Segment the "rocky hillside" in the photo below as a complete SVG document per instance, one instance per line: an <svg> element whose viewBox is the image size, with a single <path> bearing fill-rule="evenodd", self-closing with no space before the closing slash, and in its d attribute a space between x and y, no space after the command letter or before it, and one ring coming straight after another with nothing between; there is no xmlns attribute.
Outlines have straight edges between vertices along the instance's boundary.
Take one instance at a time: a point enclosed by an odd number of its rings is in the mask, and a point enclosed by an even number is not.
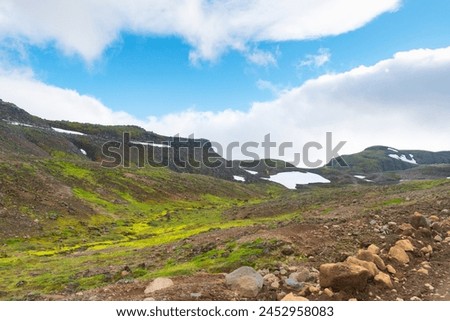
<svg viewBox="0 0 450 321"><path fill-rule="evenodd" d="M448 165L415 165L408 169L368 174L328 167L318 170L329 176L332 183L311 185L295 190L269 180L282 174L314 176L280 161L270 160L253 168L234 162L231 167L180 166L175 159L196 161L205 152L211 153L207 140L184 140L188 144L203 144L207 148L192 156L173 144L175 137L164 137L135 126L107 126L49 121L31 115L11 104L0 102L0 279L0 299L7 300L141 299L206 300L251 299L272 300L305 297L311 300L327 298L368 300L383 299L440 299L448 297L448 219L450 180L441 174L448 170ZM380 277L371 276L362 278L363 284L355 288L323 283L323 264L355 264L363 259L359 250L366 250L371 243L380 249L379 257L387 267L377 266ZM139 147L132 147L129 166L101 166L103 143L123 139L123 132L130 132L131 145L141 142L158 157L167 155L168 166L136 166L142 161ZM410 266L398 264L391 249L402 239L410 241L414 249L406 252ZM258 282L242 292L240 278L224 277L243 266ZM416 227L409 217L416 212L422 212L427 225ZM388 292L377 279L387 274L394 288ZM406 222L413 226L406 235L401 229ZM421 264L430 274L415 274ZM402 162L403 151L397 153L399 159L388 156L393 161ZM389 273L388 264L397 272ZM119 157L124 157L123 151L117 150Z"/></svg>

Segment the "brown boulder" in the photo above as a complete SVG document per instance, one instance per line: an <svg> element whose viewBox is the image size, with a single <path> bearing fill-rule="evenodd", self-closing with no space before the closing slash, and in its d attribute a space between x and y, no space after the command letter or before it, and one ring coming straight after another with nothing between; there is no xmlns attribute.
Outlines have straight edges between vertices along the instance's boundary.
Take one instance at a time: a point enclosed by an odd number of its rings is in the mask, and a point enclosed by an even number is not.
<svg viewBox="0 0 450 321"><path fill-rule="evenodd" d="M409 252L411 252L415 250L415 248L412 244L410 240L404 239L402 240L397 241L395 245L401 247L404 251Z"/></svg>
<svg viewBox="0 0 450 321"><path fill-rule="evenodd" d="M396 261L401 264L405 264L409 263L410 260L408 255L405 250L401 247L397 245L394 246L389 249L389 254L390 258Z"/></svg>
<svg viewBox="0 0 450 321"><path fill-rule="evenodd" d="M371 273L366 268L356 265L348 263L329 263L327 264L322 264L320 267L320 273L319 278L321 287L325 288L330 287L335 290L348 289L353 289L362 290L366 287L368 279L371 277Z"/></svg>
<svg viewBox="0 0 450 321"><path fill-rule="evenodd" d="M380 252L380 248L374 244L372 244L366 249L373 254L377 254L377 256Z"/></svg>
<svg viewBox="0 0 450 321"><path fill-rule="evenodd" d="M387 288L392 289L393 287L393 285L390 277L388 274L381 272L379 274L375 276L374 281L383 285Z"/></svg>
<svg viewBox="0 0 450 321"><path fill-rule="evenodd" d="M363 267L369 271L372 278L379 273L379 271L376 265L372 262L361 260L352 256L351 256L347 258L345 262Z"/></svg>

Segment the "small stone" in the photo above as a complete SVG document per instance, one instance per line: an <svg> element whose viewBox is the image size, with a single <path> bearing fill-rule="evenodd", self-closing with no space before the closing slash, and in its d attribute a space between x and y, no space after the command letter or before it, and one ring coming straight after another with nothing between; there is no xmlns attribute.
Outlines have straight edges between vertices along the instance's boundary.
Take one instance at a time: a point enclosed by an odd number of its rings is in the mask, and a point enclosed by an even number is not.
<svg viewBox="0 0 450 321"><path fill-rule="evenodd" d="M426 219L421 213L417 212L415 212L410 218L410 222L413 227L417 229L420 227L428 228L429 226L429 225Z"/></svg>
<svg viewBox="0 0 450 321"><path fill-rule="evenodd" d="M449 210L447 209L443 209L441 212L441 213L448 214L449 212Z"/></svg>
<svg viewBox="0 0 450 321"><path fill-rule="evenodd" d="M285 284L289 287L296 289L300 288L301 284L297 281L293 279L289 278L288 277L285 281Z"/></svg>
<svg viewBox="0 0 450 321"><path fill-rule="evenodd" d="M202 293L190 293L190 297L194 299L199 299L202 295Z"/></svg>
<svg viewBox="0 0 450 321"><path fill-rule="evenodd" d="M312 277L310 271L306 268L301 268L296 271L298 272L291 273L289 276L289 278L291 278L299 282L304 282L309 281Z"/></svg>
<svg viewBox="0 0 450 321"><path fill-rule="evenodd" d="M283 248L282 247L281 253L286 256L289 256L294 254L294 250L291 246L287 246Z"/></svg>
<svg viewBox="0 0 450 321"><path fill-rule="evenodd" d="M388 222L388 226L392 228L398 225L397 224L396 222L395 222Z"/></svg>
<svg viewBox="0 0 450 321"><path fill-rule="evenodd" d="M121 276L124 277L128 276L130 273L129 271L125 270L124 269L121 273Z"/></svg>
<svg viewBox="0 0 450 321"><path fill-rule="evenodd" d="M373 244L372 244L366 249L373 254L374 254L378 255L380 252L380 248L377 246Z"/></svg>
<svg viewBox="0 0 450 321"><path fill-rule="evenodd" d="M329 297L332 297L334 295L333 291L329 288L325 288L323 291L323 293Z"/></svg>
<svg viewBox="0 0 450 321"><path fill-rule="evenodd" d="M309 286L309 288L308 288L310 293L315 294L317 294L320 290L318 287L314 286Z"/></svg>
<svg viewBox="0 0 450 321"><path fill-rule="evenodd" d="M280 301L286 296L286 293L284 292L279 292L281 293L277 293L277 300Z"/></svg>
<svg viewBox="0 0 450 321"><path fill-rule="evenodd" d="M435 215L431 215L429 218L430 221L434 222L438 222L440 219L439 217Z"/></svg>
<svg viewBox="0 0 450 321"><path fill-rule="evenodd" d="M420 297L414 296L410 298L410 301L422 301L422 299L418 298Z"/></svg>
<svg viewBox="0 0 450 321"><path fill-rule="evenodd" d="M310 301L306 298L301 296L297 296L292 293L289 293L280 300L283 301Z"/></svg>
<svg viewBox="0 0 450 321"><path fill-rule="evenodd" d="M405 264L409 263L410 260L407 254L404 249L397 245L394 246L389 249L389 256L394 260L401 264Z"/></svg>
<svg viewBox="0 0 450 321"><path fill-rule="evenodd" d="M287 275L287 273L288 273L286 269L282 268L281 270L280 268L280 274L283 275Z"/></svg>
<svg viewBox="0 0 450 321"><path fill-rule="evenodd" d="M450 243L450 237L446 237L443 242L446 243Z"/></svg>
<svg viewBox="0 0 450 321"><path fill-rule="evenodd" d="M403 235L406 236L412 236L414 232L415 229L414 228L411 224L407 223L404 223L399 226L398 227L398 233Z"/></svg>
<svg viewBox="0 0 450 321"><path fill-rule="evenodd" d="M438 242L442 242L443 240L441 236L440 235L436 235L434 238L434 241Z"/></svg>
<svg viewBox="0 0 450 321"><path fill-rule="evenodd" d="M387 265L386 268L388 272L392 274L396 274L396 272L395 268L391 265Z"/></svg>
<svg viewBox="0 0 450 321"><path fill-rule="evenodd" d="M271 273L267 274L263 277L263 279L264 281L270 284L271 283L280 281L279 280L279 278L273 274Z"/></svg>
<svg viewBox="0 0 450 321"><path fill-rule="evenodd" d="M157 278L147 286L144 292L146 294L153 293L160 290L168 288L174 285L173 281L171 279L167 278Z"/></svg>
<svg viewBox="0 0 450 321"><path fill-rule="evenodd" d="M431 285L431 284L427 283L424 285L429 291L433 292L435 288Z"/></svg>
<svg viewBox="0 0 450 321"><path fill-rule="evenodd" d="M372 225L376 225L377 224L376 220L370 220L369 224Z"/></svg>
<svg viewBox="0 0 450 321"><path fill-rule="evenodd" d="M354 301L354 302L359 300L355 299L357 298L351 298L347 301Z"/></svg>
<svg viewBox="0 0 450 321"><path fill-rule="evenodd" d="M433 249L431 245L427 245L429 246L423 247L420 251L424 254L431 254L433 251Z"/></svg>
<svg viewBox="0 0 450 321"><path fill-rule="evenodd" d="M147 297L149 298L144 298L143 302L144 301L155 301L155 299L151 297Z"/></svg>
<svg viewBox="0 0 450 321"><path fill-rule="evenodd" d="M419 268L421 269L417 270L417 273L420 273L425 275L429 275L429 271L428 270L424 268Z"/></svg>
<svg viewBox="0 0 450 321"><path fill-rule="evenodd" d="M397 301L405 301L401 298L397 297L396 300Z"/></svg>
<svg viewBox="0 0 450 321"><path fill-rule="evenodd" d="M271 283L270 286L270 287L274 289L278 289L280 286L279 282L277 281L275 281Z"/></svg>
<svg viewBox="0 0 450 321"><path fill-rule="evenodd" d="M411 252L414 251L415 247L412 244L410 240L404 239L405 240L400 240L396 242L396 246L397 246L401 247L404 251L409 252L407 251Z"/></svg>
<svg viewBox="0 0 450 321"><path fill-rule="evenodd" d="M375 276L374 280L379 283L390 289L394 288L393 287L393 285L389 275L385 273L381 272L380 272Z"/></svg>

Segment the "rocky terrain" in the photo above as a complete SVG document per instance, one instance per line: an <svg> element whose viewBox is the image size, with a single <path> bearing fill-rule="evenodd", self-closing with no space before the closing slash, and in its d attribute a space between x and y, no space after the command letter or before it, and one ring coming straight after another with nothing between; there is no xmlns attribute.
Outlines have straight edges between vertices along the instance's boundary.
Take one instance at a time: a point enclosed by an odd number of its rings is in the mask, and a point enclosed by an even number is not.
<svg viewBox="0 0 450 321"><path fill-rule="evenodd" d="M349 167L329 166L313 171L330 179L331 184L312 184L290 189L265 179L282 171L303 171L281 161L260 162L251 172L236 161L227 167L210 168L201 163L199 167L179 167L174 161L176 147L168 147L163 143L171 139L135 126L108 126L50 121L33 116L12 104L0 101L0 300L317 300L448 300L450 287L449 221L450 217L450 158L447 152L401 151L388 147L376 146L349 157ZM168 167L139 166L139 153L130 154L130 167L102 167L102 146L106 141L123 139L123 132L129 132L136 141L151 141L157 156L170 149ZM182 159L201 157L201 152L194 155L180 153ZM190 144L208 144L208 140L185 140Z"/></svg>
<svg viewBox="0 0 450 321"><path fill-rule="evenodd" d="M259 230L251 237L275 237L278 241L279 252L270 266L260 269L244 266L228 273L215 273L199 272L189 276L161 277L147 282L125 278L113 285L68 296L47 296L43 299L86 300L288 300L292 301L311 300L392 300L400 301L450 300L450 212L448 208L449 200L442 198L448 191L432 199L436 202L434 209L430 205L429 210L434 215L424 215L418 212L411 214L406 213L410 207L400 210L389 210L390 218L375 213L359 220L349 220L309 225L289 223L271 230ZM342 247L342 240L353 240L355 246ZM241 241L248 239L249 235L245 233ZM304 253L305 257L299 258L299 253ZM130 272L122 272L125 276ZM421 194L414 193L413 197Z"/></svg>

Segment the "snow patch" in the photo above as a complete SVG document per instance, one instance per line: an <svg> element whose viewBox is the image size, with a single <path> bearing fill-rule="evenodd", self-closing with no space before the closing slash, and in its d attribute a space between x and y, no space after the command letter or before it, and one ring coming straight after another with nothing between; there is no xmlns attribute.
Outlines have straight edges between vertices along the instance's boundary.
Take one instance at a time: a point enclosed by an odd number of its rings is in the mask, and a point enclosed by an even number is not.
<svg viewBox="0 0 450 321"><path fill-rule="evenodd" d="M143 142L135 141L131 141L131 143L136 144L146 145L149 146L163 148L169 148L172 146L163 144L158 144L151 142Z"/></svg>
<svg viewBox="0 0 450 321"><path fill-rule="evenodd" d="M234 180L239 181L245 182L245 178L240 176L234 176L236 175L233 176Z"/></svg>
<svg viewBox="0 0 450 321"><path fill-rule="evenodd" d="M398 153L399 151L393 148L388 147L387 150L388 150Z"/></svg>
<svg viewBox="0 0 450 321"><path fill-rule="evenodd" d="M259 173L256 171L249 170L242 168L243 169L247 172L253 175L257 175Z"/></svg>
<svg viewBox="0 0 450 321"><path fill-rule="evenodd" d="M53 130L60 133L75 135L80 135L85 136L86 134L80 132L68 130L57 128L52 127Z"/></svg>
<svg viewBox="0 0 450 321"><path fill-rule="evenodd" d="M87 153L84 149L80 149L80 150L83 155L87 155Z"/></svg>
<svg viewBox="0 0 450 321"><path fill-rule="evenodd" d="M11 125L17 126L32 127L36 127L28 124L18 122L14 122L6 120L3 120L6 122Z"/></svg>
<svg viewBox="0 0 450 321"><path fill-rule="evenodd" d="M366 177L367 176L359 175L355 175L353 176L359 179L365 179Z"/></svg>
<svg viewBox="0 0 450 321"><path fill-rule="evenodd" d="M394 159L396 159L405 162L413 164L417 164L416 160L415 160L413 155L412 154L408 155L410 156L410 159L409 159L403 154L399 156L400 155L393 154L389 154L388 156Z"/></svg>
<svg viewBox="0 0 450 321"><path fill-rule="evenodd" d="M290 189L295 189L297 184L304 185L315 183L330 183L330 181L323 177L317 174L306 172L307 173L297 172L283 172L272 176L266 179L280 184L281 184Z"/></svg>

